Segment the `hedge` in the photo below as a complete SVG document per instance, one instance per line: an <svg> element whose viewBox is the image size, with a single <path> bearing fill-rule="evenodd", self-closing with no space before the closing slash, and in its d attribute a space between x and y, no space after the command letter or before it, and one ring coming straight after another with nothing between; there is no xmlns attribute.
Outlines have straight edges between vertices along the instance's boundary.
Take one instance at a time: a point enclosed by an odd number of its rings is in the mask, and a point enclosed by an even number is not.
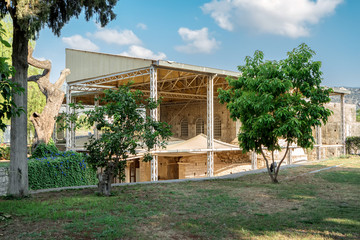
<svg viewBox="0 0 360 240"><path fill-rule="evenodd" d="M34 158L29 160L28 163L29 188L34 190L38 189L53 188L71 186L93 185L97 183L96 171L89 167L88 167L83 154L72 152L66 152L64 153L58 153L54 156L39 158Z"/></svg>
<svg viewBox="0 0 360 240"><path fill-rule="evenodd" d="M348 154L354 153L355 155L359 149L360 151L360 138L359 136L355 136L353 137L347 137L345 142L346 146L346 150Z"/></svg>

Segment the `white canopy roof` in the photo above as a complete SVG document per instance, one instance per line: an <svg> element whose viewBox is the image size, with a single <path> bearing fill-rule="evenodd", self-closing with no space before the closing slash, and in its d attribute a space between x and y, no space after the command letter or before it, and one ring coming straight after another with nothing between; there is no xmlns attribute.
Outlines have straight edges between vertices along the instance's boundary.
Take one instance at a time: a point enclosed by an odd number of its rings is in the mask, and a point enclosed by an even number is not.
<svg viewBox="0 0 360 240"><path fill-rule="evenodd" d="M200 134L192 138L179 143L168 145L167 145L165 149L161 149L157 151L153 152L160 156L180 156L198 154L203 154L209 151L211 151L211 149L207 149L207 136L203 134ZM218 140L214 140L214 145L213 150L214 152L219 151L225 151L240 150L239 147L234 145L223 142Z"/></svg>

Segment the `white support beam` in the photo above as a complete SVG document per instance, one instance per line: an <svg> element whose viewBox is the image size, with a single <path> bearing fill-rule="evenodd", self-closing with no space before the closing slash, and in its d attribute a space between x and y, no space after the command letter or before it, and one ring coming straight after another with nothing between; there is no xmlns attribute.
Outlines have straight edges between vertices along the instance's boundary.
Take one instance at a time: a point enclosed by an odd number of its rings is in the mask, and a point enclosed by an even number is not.
<svg viewBox="0 0 360 240"><path fill-rule="evenodd" d="M71 123L70 127L71 135L71 144L70 149L74 149L76 146L76 134L75 123ZM74 108L70 108L70 112L73 114L76 114L76 109ZM71 103L76 103L76 99L73 97L71 97Z"/></svg>
<svg viewBox="0 0 360 240"><path fill-rule="evenodd" d="M213 102L214 98L213 89L214 75L212 75L208 77L207 88L207 148L212 150L208 152L207 153L207 176L211 178L214 174L214 151L213 153L214 145L214 128L213 124L214 118L214 106Z"/></svg>
<svg viewBox="0 0 360 240"><path fill-rule="evenodd" d="M99 139L99 132L96 126L97 124L97 122L95 122L94 133L94 135L95 139ZM99 95L95 95L94 102L94 104L95 108L99 106L99 101L98 99Z"/></svg>
<svg viewBox="0 0 360 240"><path fill-rule="evenodd" d="M321 160L322 159L321 152L322 138L321 133L322 135L321 130L321 126L316 126L316 143L318 146L316 148L317 160Z"/></svg>
<svg viewBox="0 0 360 240"><path fill-rule="evenodd" d="M156 101L157 101L158 97L157 96L157 69L153 66L151 66L150 69L150 98ZM151 161L151 181L158 181L158 157L157 155L153 155L153 159ZM150 116L152 119L157 121L158 119L158 109L156 108L151 110L150 111Z"/></svg>
<svg viewBox="0 0 360 240"><path fill-rule="evenodd" d="M346 128L345 109L345 101L344 94L341 94L340 97L341 116L341 144L343 145L342 150L342 154L346 155L346 148L345 144L346 136Z"/></svg>
<svg viewBox="0 0 360 240"><path fill-rule="evenodd" d="M71 92L70 87L68 84L66 87L66 111L67 117L70 113L70 108L69 104L71 103ZM70 150L71 146L71 132L69 128L66 128L66 151ZM70 125L69 127L71 127L71 122Z"/></svg>
<svg viewBox="0 0 360 240"><path fill-rule="evenodd" d="M91 78L80 81L78 81L73 84L103 84L110 83L116 81L121 81L135 78L136 77L145 76L149 74L149 69L147 66L146 68L142 68L129 71L122 72L118 73L115 73L107 75L94 78Z"/></svg>

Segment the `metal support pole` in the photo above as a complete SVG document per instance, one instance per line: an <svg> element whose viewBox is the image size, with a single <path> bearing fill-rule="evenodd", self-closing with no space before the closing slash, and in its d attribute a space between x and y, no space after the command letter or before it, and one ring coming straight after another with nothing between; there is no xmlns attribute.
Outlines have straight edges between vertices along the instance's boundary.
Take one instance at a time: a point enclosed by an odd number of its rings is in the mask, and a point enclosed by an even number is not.
<svg viewBox="0 0 360 240"><path fill-rule="evenodd" d="M157 69L153 66L151 66L150 69L150 98L156 101L157 101ZM153 155L153 159L151 161L151 181L158 181L158 157L159 156ZM152 119L157 121L158 119L158 109L156 108L151 110L150 111L150 116Z"/></svg>
<svg viewBox="0 0 360 240"><path fill-rule="evenodd" d="M251 162L252 170L258 169L257 168L257 155L255 151L252 151L251 154Z"/></svg>
<svg viewBox="0 0 360 240"><path fill-rule="evenodd" d="M96 126L97 126L97 122L95 122L94 135L95 139L99 139L99 132ZM94 102L95 108L99 106L99 102L98 97L100 96L96 95L95 94Z"/></svg>
<svg viewBox="0 0 360 240"><path fill-rule="evenodd" d="M71 123L71 149L74 149L76 146L76 134L75 123ZM76 113L76 109L74 108L72 108L71 111L72 114L75 114ZM75 98L71 98L71 102L74 103L76 102Z"/></svg>
<svg viewBox="0 0 360 240"><path fill-rule="evenodd" d="M322 159L321 152L322 139L321 132L321 126L316 126L316 142L318 146L316 150L317 156L317 160L321 160Z"/></svg>
<svg viewBox="0 0 360 240"><path fill-rule="evenodd" d="M52 138L55 144L57 143L57 123L55 122L52 135Z"/></svg>
<svg viewBox="0 0 360 240"><path fill-rule="evenodd" d="M341 142L343 145L342 150L342 154L346 155L346 148L345 144L346 138L345 127L346 123L345 114L345 101L344 94L341 94L340 98L341 112Z"/></svg>
<svg viewBox="0 0 360 240"><path fill-rule="evenodd" d="M66 115L68 116L70 113L70 108L69 104L71 103L71 92L70 87L68 84L66 87ZM66 128L66 151L69 151L71 147L71 132L69 128ZM70 125L69 127L71 127L71 122Z"/></svg>
<svg viewBox="0 0 360 240"><path fill-rule="evenodd" d="M214 147L213 145L214 139L214 128L213 124L214 118L214 106L213 101L214 97L213 92L213 83L215 76L213 75L208 77L207 88L207 148L212 150L207 152L207 176L211 178L214 174L214 155L213 151Z"/></svg>

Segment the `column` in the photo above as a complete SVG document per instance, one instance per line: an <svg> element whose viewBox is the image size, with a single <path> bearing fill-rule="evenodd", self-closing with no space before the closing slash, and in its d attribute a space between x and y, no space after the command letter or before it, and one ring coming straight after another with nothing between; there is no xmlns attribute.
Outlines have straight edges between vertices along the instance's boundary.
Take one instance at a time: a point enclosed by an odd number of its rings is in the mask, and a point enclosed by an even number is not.
<svg viewBox="0 0 360 240"><path fill-rule="evenodd" d="M213 82L215 75L210 75L212 76L208 76L207 89L207 148L211 150L207 152L207 176L211 178L214 174L214 154L213 150L214 148L213 144L214 140L214 129L213 125L214 117L214 108L213 101L214 97L213 92Z"/></svg>
<svg viewBox="0 0 360 240"><path fill-rule="evenodd" d="M76 133L75 124L77 123L71 123L71 130L70 128L71 134L71 149L74 149L76 146ZM76 114L76 110L75 108L71 108L73 109L69 109L71 110L71 114ZM76 103L76 99L75 98L71 98L71 102L74 104Z"/></svg>
<svg viewBox="0 0 360 240"><path fill-rule="evenodd" d="M153 66L151 66L150 69L150 98L156 101L158 99L157 94L157 69ZM153 159L151 161L151 181L158 181L158 157L157 155L153 155ZM150 116L152 119L157 121L158 119L158 110L157 108L155 109L150 110Z"/></svg>
<svg viewBox="0 0 360 240"><path fill-rule="evenodd" d="M287 162L288 165L292 164L292 154L293 148L289 148Z"/></svg>
<svg viewBox="0 0 360 240"><path fill-rule="evenodd" d="M255 151L252 151L251 154L251 162L252 170L258 169L257 168L257 155Z"/></svg>
<svg viewBox="0 0 360 240"><path fill-rule="evenodd" d="M94 134L94 138L97 139L99 139L99 132L96 126L97 124L97 122L95 122ZM99 102L98 97L100 96L96 95L95 94L94 100L94 104L95 108L99 106Z"/></svg>
<svg viewBox="0 0 360 240"><path fill-rule="evenodd" d="M70 108L69 104L71 103L71 92L70 87L68 84L66 87L66 115L69 116L70 112ZM70 126L66 128L66 151L69 151L71 147L71 132L69 128L70 127L71 129L71 124L70 122ZM65 125L67 121L65 119Z"/></svg>
<svg viewBox="0 0 360 240"><path fill-rule="evenodd" d="M345 142L346 138L345 127L346 122L345 121L345 101L344 94L341 94L340 98L341 114L341 142L343 146L342 149L342 154L346 155L346 149Z"/></svg>
<svg viewBox="0 0 360 240"><path fill-rule="evenodd" d="M321 160L322 159L321 152L322 139L321 132L321 126L316 126L316 143L318 146L316 148L317 160Z"/></svg>

